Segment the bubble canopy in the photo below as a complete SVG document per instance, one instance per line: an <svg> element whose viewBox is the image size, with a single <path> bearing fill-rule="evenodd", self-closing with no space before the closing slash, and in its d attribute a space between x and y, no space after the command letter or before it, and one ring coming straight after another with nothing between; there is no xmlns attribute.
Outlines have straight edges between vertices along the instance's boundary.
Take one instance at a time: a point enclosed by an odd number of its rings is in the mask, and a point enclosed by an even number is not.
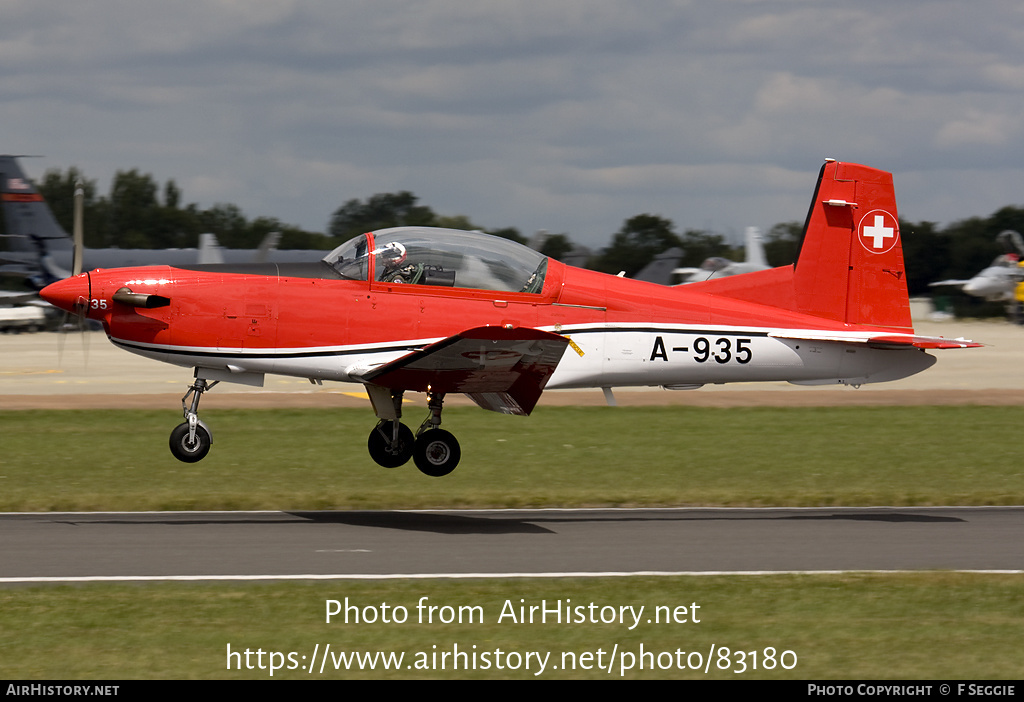
<svg viewBox="0 0 1024 702"><path fill-rule="evenodd" d="M354 280L373 280L377 282L437 286L515 292L540 293L547 267L547 257L527 247L510 240L477 232L427 227L400 227L375 231L352 238L324 257L323 261L342 277Z"/></svg>

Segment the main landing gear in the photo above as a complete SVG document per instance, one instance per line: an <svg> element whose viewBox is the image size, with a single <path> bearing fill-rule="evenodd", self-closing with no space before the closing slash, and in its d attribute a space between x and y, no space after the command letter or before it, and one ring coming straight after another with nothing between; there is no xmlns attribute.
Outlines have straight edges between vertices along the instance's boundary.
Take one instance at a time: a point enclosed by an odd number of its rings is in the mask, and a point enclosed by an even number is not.
<svg viewBox="0 0 1024 702"><path fill-rule="evenodd" d="M176 427L170 435L169 445L171 452L178 460L189 463L194 463L203 459L208 453L212 444L212 436L210 431L204 423L198 419L198 407L202 393L214 387L219 381L210 382L202 378L196 378L193 384L182 399L183 414L186 421Z"/></svg>
<svg viewBox="0 0 1024 702"><path fill-rule="evenodd" d="M461 458L461 449L457 440L450 432L440 429L444 393L427 392L429 413L415 434L400 421L403 392L377 387L378 399L387 405L378 415L381 419L369 435L367 444L370 455L376 463L387 468L394 468L405 464L412 458L420 472L433 477L440 477L453 472ZM220 382L197 377L182 399L182 408L185 421L177 426L171 433L169 443L170 451L178 460L188 463L198 462L208 454L212 445L212 435L207 425L198 418L198 409L202 394Z"/></svg>
<svg viewBox="0 0 1024 702"><path fill-rule="evenodd" d="M432 477L440 477L451 473L459 463L461 456L461 449L457 440L451 433L439 428L444 395L440 393L428 393L428 407L430 414L420 426L414 438L412 431L398 420L401 416L402 391L394 391L391 396L397 419L382 418L368 437L368 449L372 459L383 467L392 468L404 465L411 457L420 471Z"/></svg>

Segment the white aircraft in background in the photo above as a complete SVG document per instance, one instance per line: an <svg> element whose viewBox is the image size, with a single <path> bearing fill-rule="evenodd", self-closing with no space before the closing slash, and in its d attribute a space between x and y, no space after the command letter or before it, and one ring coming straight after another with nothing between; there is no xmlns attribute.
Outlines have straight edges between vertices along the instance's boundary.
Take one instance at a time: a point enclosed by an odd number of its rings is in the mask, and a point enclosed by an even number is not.
<svg viewBox="0 0 1024 702"><path fill-rule="evenodd" d="M1024 241L1017 231L1006 230L997 235L997 240L1007 252L996 257L991 264L971 278L963 280L951 279L931 283L930 287L949 286L958 286L967 294L994 302L1016 303L1017 299L1015 293L1017 285L1024 281L1024 266L1022 266L1021 256L1024 252Z"/></svg>
<svg viewBox="0 0 1024 702"><path fill-rule="evenodd" d="M699 268L678 268L673 271L673 278L677 284L690 283L769 269L764 252L762 236L759 227L747 227L745 231L745 245L746 259L742 262L735 262L723 257L708 257Z"/></svg>

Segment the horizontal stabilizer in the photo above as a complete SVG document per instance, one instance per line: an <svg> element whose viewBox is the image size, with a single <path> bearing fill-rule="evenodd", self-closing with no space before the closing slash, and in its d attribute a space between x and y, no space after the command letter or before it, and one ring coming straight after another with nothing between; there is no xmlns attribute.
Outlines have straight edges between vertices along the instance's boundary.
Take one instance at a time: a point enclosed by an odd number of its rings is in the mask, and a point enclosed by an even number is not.
<svg viewBox="0 0 1024 702"><path fill-rule="evenodd" d="M527 415L531 412L569 343L567 339L557 334L529 328L479 327L464 331L365 372L357 372L359 381L393 389L441 393L465 393L483 408L509 414Z"/></svg>
<svg viewBox="0 0 1024 702"><path fill-rule="evenodd" d="M983 344L962 338L952 339L941 337L910 336L890 335L873 337L869 338L869 346L876 348L900 348L910 346L921 349L939 349L972 348L982 347Z"/></svg>
<svg viewBox="0 0 1024 702"><path fill-rule="evenodd" d="M905 349L910 348L933 349L974 348L984 345L964 338L950 339L942 337L932 337L896 334L888 334L873 336L847 336L827 334L805 334L797 332L769 333L772 338L808 341L843 343L882 349Z"/></svg>

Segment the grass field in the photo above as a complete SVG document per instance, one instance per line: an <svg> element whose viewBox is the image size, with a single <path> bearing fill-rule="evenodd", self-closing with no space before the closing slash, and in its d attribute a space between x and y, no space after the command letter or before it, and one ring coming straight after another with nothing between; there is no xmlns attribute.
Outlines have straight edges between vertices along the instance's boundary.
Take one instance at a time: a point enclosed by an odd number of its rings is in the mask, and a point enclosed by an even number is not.
<svg viewBox="0 0 1024 702"><path fill-rule="evenodd" d="M924 574L841 575L301 583L97 585L0 589L0 678L42 679L269 678L272 659L275 678L556 678L1019 679L1024 676L1024 583L1018 575ZM0 411L0 511L191 509L306 509L624 505L865 505L1022 504L1024 476L1014 438L1024 419L1024 407L712 409L678 408L542 408L529 418L508 418L469 408L446 409L445 426L463 441L463 463L450 477L429 479L410 466L387 471L370 462L364 446L373 418L361 410L212 410L202 415L214 431L214 449L206 460L193 466L176 462L167 451L167 435L180 418L175 412ZM496 621L507 599L512 605L571 600L573 604L700 606L700 624L530 624ZM357 652L405 655L399 670L368 669L303 672L310 658L329 644L334 655ZM346 599L359 605L406 607L413 622L357 624L324 621L326 599ZM414 607L423 595L436 604L479 606L484 622L419 624ZM476 656L477 669L452 656L455 649ZM524 657L528 651L551 654L538 677L540 659ZM678 667L699 662L708 663L707 672ZM651 654L640 671L641 651Z"/></svg>
<svg viewBox="0 0 1024 702"><path fill-rule="evenodd" d="M0 591L0 679L319 679L396 678L813 679L1021 679L1024 633L1024 582L1017 576L953 574L761 576L667 578L357 582L261 585L164 585L32 588ZM506 608L542 604L557 609L567 602L587 608L584 621L512 622ZM326 623L326 600L346 601L378 610L376 623L346 623L342 614ZM646 606L639 624L628 614L624 623L589 616L590 602L599 614L604 606ZM452 606L451 623L419 621L416 606L423 595L438 606ZM381 654L371 661L334 669L342 654ZM403 623L379 621L382 601L388 603L390 620L406 617ZM403 655L387 669L383 656ZM675 612L676 621L664 622L664 611ZM320 666L327 645L330 654L322 672Z"/></svg>
<svg viewBox="0 0 1024 702"><path fill-rule="evenodd" d="M390 470L377 467L366 454L366 437L373 423L372 415L362 410L212 410L202 415L214 433L213 451L200 464L181 464L170 456L166 439L181 417L172 411L0 411L0 511L200 509L291 509L663 505L755 505L759 506L1009 504L1024 503L1024 474L1015 437L1024 422L1024 407L938 407L804 408L541 408L528 418L502 416L470 408L449 408L444 423L462 442L463 461L455 472L443 478L424 477L412 465Z"/></svg>

